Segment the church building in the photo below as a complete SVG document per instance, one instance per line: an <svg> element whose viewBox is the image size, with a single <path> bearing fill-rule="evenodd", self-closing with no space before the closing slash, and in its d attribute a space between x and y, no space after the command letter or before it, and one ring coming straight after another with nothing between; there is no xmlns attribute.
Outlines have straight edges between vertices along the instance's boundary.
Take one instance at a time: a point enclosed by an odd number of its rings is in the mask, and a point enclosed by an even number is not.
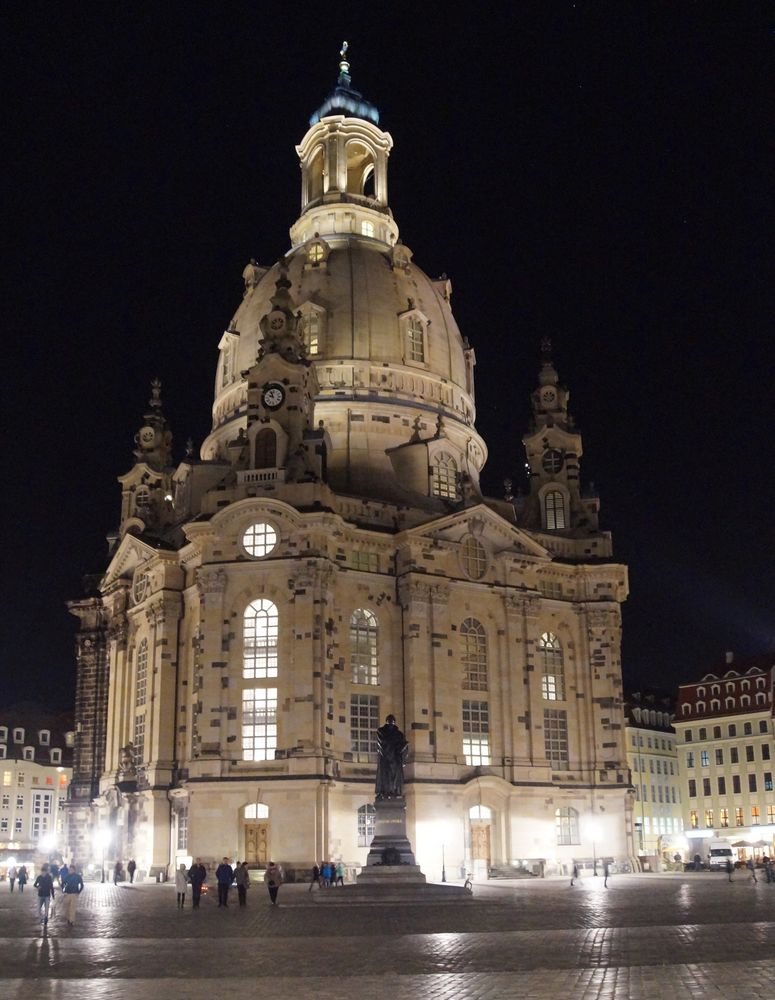
<svg viewBox="0 0 775 1000"><path fill-rule="evenodd" d="M599 499L581 488L582 441L545 342L531 402L533 419L523 438L529 485L526 496L484 497L479 484L488 449L475 424L474 350L452 316L450 280L426 276L402 241L388 199L388 161L394 140L380 127L378 110L353 87L345 47L337 83L296 148L301 164L301 213L290 229L290 249L270 268L251 261L244 270L244 296L219 339L210 435L176 463L158 381L135 439L134 465L120 476L120 519L104 573L69 609L78 618L75 770L68 805L68 854L86 860L100 847L150 873L169 872L194 855L208 862L228 855L261 867L271 858L293 871L330 857L356 869L365 862L372 836L377 729L391 713L411 745L404 776L409 839L428 879L543 860L548 871L578 859L633 857L633 808L623 729L620 604L627 598L627 567L613 561L611 535L598 526Z"/></svg>

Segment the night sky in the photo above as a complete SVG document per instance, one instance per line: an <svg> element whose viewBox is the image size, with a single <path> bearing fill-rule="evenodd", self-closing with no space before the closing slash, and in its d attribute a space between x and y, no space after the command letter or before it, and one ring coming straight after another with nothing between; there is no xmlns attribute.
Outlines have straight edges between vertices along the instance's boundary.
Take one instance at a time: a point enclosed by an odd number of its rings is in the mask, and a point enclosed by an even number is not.
<svg viewBox="0 0 775 1000"><path fill-rule="evenodd" d="M452 277L454 314L477 353L477 426L491 449L483 480L487 493L501 496L503 478L523 482L521 436L527 428L542 336L548 336L586 446L581 475L601 492L602 526L613 531L615 558L630 566L631 595L624 609L625 686L687 682L719 663L726 648L741 654L774 650L773 407L772 108L773 13L753 3L556 3L472 5L455 15L448 4L233 4L168 4L19 4L5 7L5 189L3 447L5 459L0 701L31 697L64 709L72 704L75 669L67 599L80 596L82 575L105 567L107 534L118 522L120 491L116 476L128 471L152 376L159 375L178 460L190 434L198 445L209 429L218 341L242 296L241 270L251 256L269 265L289 248L288 228L298 215L300 173L294 147L336 79L339 46L349 39L353 84L377 105L395 144L390 161L390 202L404 241L427 274Z"/></svg>

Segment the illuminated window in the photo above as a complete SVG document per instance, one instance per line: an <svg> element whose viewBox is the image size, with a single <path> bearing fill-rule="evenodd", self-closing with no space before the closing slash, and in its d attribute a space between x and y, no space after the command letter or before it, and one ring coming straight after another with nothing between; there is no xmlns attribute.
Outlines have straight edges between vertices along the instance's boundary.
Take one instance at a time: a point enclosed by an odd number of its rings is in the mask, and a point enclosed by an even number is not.
<svg viewBox="0 0 775 1000"><path fill-rule="evenodd" d="M321 345L321 319L320 314L316 311L311 311L302 316L302 338L306 349L306 353L310 356L314 356L319 354Z"/></svg>
<svg viewBox="0 0 775 1000"><path fill-rule="evenodd" d="M362 235L369 237L374 237L374 224L364 220L361 224L361 231Z"/></svg>
<svg viewBox="0 0 775 1000"><path fill-rule="evenodd" d="M760 810L758 806L751 806L751 815L752 819L751 821L751 825L760 825Z"/></svg>
<svg viewBox="0 0 775 1000"><path fill-rule="evenodd" d="M147 686L148 652L148 644L147 639L143 639L138 647L137 656L136 682L135 695L135 707L139 708L146 704Z"/></svg>
<svg viewBox="0 0 775 1000"><path fill-rule="evenodd" d="M767 805L767 823L770 825L775 824L775 805Z"/></svg>
<svg viewBox="0 0 775 1000"><path fill-rule="evenodd" d="M458 469L455 461L449 454L441 452L437 455L431 467L431 495L449 499L458 499Z"/></svg>
<svg viewBox="0 0 775 1000"><path fill-rule="evenodd" d="M187 807L177 812L177 848L180 852L186 850L188 843L188 810Z"/></svg>
<svg viewBox="0 0 775 1000"><path fill-rule="evenodd" d="M268 555L274 548L277 542L277 533L272 526L264 522L259 522L248 526L242 537L242 544L248 554L254 557L258 558Z"/></svg>
<svg viewBox="0 0 775 1000"><path fill-rule="evenodd" d="M350 733L351 751L355 754L362 755L377 754L377 729L379 725L379 697L370 695L353 694L350 699Z"/></svg>
<svg viewBox="0 0 775 1000"><path fill-rule="evenodd" d="M277 745L277 689L273 688L244 690L242 696L242 756L245 761L274 760Z"/></svg>
<svg viewBox="0 0 775 1000"><path fill-rule="evenodd" d="M462 659L463 663L463 687L470 690L487 690L487 653L486 634L483 626L477 619L467 618L462 622L460 631L463 647Z"/></svg>
<svg viewBox="0 0 775 1000"><path fill-rule="evenodd" d="M267 805L263 803L253 803L243 808L243 815L246 820L250 820L267 819L269 816L269 809Z"/></svg>
<svg viewBox="0 0 775 1000"><path fill-rule="evenodd" d="M729 810L726 808L722 808L720 811L720 827L725 828L729 828Z"/></svg>
<svg viewBox="0 0 775 1000"><path fill-rule="evenodd" d="M565 507L563 494L559 491L549 491L546 495L544 500L545 518L546 526L547 530L561 530L566 528Z"/></svg>
<svg viewBox="0 0 775 1000"><path fill-rule="evenodd" d="M700 754L700 763L703 768L709 766L709 752L706 750L702 750Z"/></svg>
<svg viewBox="0 0 775 1000"><path fill-rule="evenodd" d="M350 622L350 653L352 682L358 684L378 685L379 681L378 658L378 626L376 617L372 612L366 609L358 609L353 612Z"/></svg>
<svg viewBox="0 0 775 1000"><path fill-rule="evenodd" d="M735 807L735 820L736 826L740 827L744 826L743 810L742 807Z"/></svg>
<svg viewBox="0 0 775 1000"><path fill-rule="evenodd" d="M558 846L580 844L579 830L578 812L571 807L560 807L555 810L556 842Z"/></svg>
<svg viewBox="0 0 775 1000"><path fill-rule="evenodd" d="M705 828L712 828L714 825L714 813L712 809L706 809L704 814L705 818Z"/></svg>
<svg viewBox="0 0 775 1000"><path fill-rule="evenodd" d="M470 766L484 766L490 764L489 743L489 717L488 702L482 701L464 700L462 709L463 749L466 764Z"/></svg>
<svg viewBox="0 0 775 1000"><path fill-rule="evenodd" d="M545 709L543 714L544 730L544 744L546 758L554 770L567 770L569 766L567 715L565 710Z"/></svg>
<svg viewBox="0 0 775 1000"><path fill-rule="evenodd" d="M542 677L542 697L546 700L565 700L563 651L558 638L553 633L542 633L538 643L538 656L541 667Z"/></svg>
<svg viewBox="0 0 775 1000"><path fill-rule="evenodd" d="M318 242L313 242L307 249L307 259L310 264L317 265L324 259L325 253L323 245Z"/></svg>
<svg viewBox="0 0 775 1000"><path fill-rule="evenodd" d="M6 787L10 786L12 783L12 772L8 771L3 771L3 786Z"/></svg>
<svg viewBox="0 0 775 1000"><path fill-rule="evenodd" d="M359 807L357 811L357 835L359 847L365 847L370 846L374 836L376 811L374 805L370 804L366 804Z"/></svg>
<svg viewBox="0 0 775 1000"><path fill-rule="evenodd" d="M764 791L773 791L773 781L772 772L764 772Z"/></svg>
<svg viewBox="0 0 775 1000"><path fill-rule="evenodd" d="M690 827L693 829L698 829L699 825L698 818L698 812L695 810L690 810Z"/></svg>
<svg viewBox="0 0 775 1000"><path fill-rule="evenodd" d="M133 742L134 758L136 764L143 764L145 757L145 748L146 718L145 711L136 714L134 724Z"/></svg>
<svg viewBox="0 0 775 1000"><path fill-rule="evenodd" d="M243 626L243 678L265 678L276 677L278 673L278 614L276 606L269 600L259 599L249 604L244 613Z"/></svg>
<svg viewBox="0 0 775 1000"><path fill-rule="evenodd" d="M483 577L487 568L487 558L485 549L479 541L472 535L468 535L463 541L461 548L461 562L465 573L472 579L477 580Z"/></svg>
<svg viewBox="0 0 775 1000"><path fill-rule="evenodd" d="M425 330L424 325L420 318L416 316L411 316L408 322L406 331L407 347L407 357L409 361L421 363L425 363L425 347L424 342Z"/></svg>

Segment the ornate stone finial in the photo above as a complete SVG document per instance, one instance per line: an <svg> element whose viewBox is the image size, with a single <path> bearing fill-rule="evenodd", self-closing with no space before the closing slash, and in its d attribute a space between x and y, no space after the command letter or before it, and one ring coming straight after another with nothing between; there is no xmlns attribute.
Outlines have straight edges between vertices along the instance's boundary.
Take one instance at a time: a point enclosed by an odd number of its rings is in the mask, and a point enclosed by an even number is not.
<svg viewBox="0 0 775 1000"><path fill-rule="evenodd" d="M415 418L413 422L413 432L410 439L411 442L418 442L422 439L420 438L421 422L421 418L418 414Z"/></svg>
<svg viewBox="0 0 775 1000"><path fill-rule="evenodd" d="M193 456L194 450L194 442L190 435L186 442L185 449L185 457L190 460Z"/></svg>
<svg viewBox="0 0 775 1000"><path fill-rule="evenodd" d="M441 413L438 414L436 425L436 431L435 435L438 439L443 435L444 431L444 426L443 417Z"/></svg>
<svg viewBox="0 0 775 1000"><path fill-rule="evenodd" d="M347 58L347 53L349 46L348 42L344 40L339 54L340 56L339 71L340 69L339 80L339 84L349 84L351 81L349 70L350 68L350 64Z"/></svg>
<svg viewBox="0 0 775 1000"><path fill-rule="evenodd" d="M156 410L161 410L162 405L161 396L161 389L162 383L158 377L151 379L151 389L152 395L149 401L149 405Z"/></svg>

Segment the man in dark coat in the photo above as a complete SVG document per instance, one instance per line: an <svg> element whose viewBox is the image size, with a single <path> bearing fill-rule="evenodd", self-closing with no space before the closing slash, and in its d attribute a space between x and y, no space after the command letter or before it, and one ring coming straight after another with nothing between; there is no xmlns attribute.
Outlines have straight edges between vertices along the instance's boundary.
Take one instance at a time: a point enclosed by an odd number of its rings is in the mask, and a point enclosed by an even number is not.
<svg viewBox="0 0 775 1000"><path fill-rule="evenodd" d="M216 877L218 889L218 907L228 907L228 899L229 889L234 879L234 871L227 857L224 857L221 863L216 870Z"/></svg>
<svg viewBox="0 0 775 1000"><path fill-rule="evenodd" d="M188 873L189 880L192 886L192 902L193 908L199 908L202 887L207 877L207 869L202 863L200 858L196 858Z"/></svg>

